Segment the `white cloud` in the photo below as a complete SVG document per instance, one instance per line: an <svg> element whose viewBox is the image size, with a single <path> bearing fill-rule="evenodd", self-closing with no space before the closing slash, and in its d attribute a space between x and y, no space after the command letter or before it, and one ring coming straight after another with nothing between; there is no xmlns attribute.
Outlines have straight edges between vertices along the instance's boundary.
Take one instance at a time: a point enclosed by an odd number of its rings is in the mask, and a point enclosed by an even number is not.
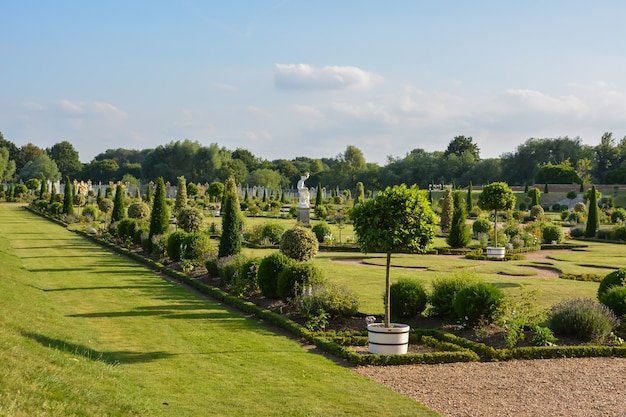
<svg viewBox="0 0 626 417"><path fill-rule="evenodd" d="M318 68L305 64L275 64L274 71L275 84L279 89L298 90L337 90L349 88L358 89L366 89L370 88L375 84L382 81L382 77L374 73L368 72L353 66L326 66Z"/></svg>
<svg viewBox="0 0 626 417"><path fill-rule="evenodd" d="M571 94L563 96L555 97L548 95L538 91L526 89L509 89L504 92L508 96L516 99L526 108L530 110L554 114L568 114L578 116L582 115L589 110L584 102L579 98Z"/></svg>
<svg viewBox="0 0 626 417"><path fill-rule="evenodd" d="M298 113L302 115L308 116L319 117L323 117L323 114L317 109L313 107L305 105L297 104L292 104L292 108Z"/></svg>
<svg viewBox="0 0 626 417"><path fill-rule="evenodd" d="M128 118L127 114L108 102L75 102L68 100L60 100L59 105L64 111L75 114L82 114L88 116L94 116L112 118L110 119L124 120Z"/></svg>
<svg viewBox="0 0 626 417"><path fill-rule="evenodd" d="M356 105L343 102L336 102L331 104L332 109L340 113L347 114L355 118L366 121L377 121L389 124L398 124L399 118L390 112L387 106L371 103L373 102L368 102L361 105Z"/></svg>

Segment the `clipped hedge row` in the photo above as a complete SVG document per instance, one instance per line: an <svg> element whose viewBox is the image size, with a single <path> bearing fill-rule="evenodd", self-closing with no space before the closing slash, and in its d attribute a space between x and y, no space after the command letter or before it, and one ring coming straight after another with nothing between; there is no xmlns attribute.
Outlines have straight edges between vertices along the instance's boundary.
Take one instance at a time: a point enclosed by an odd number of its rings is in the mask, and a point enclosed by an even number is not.
<svg viewBox="0 0 626 417"><path fill-rule="evenodd" d="M599 275L595 274L567 274L563 273L559 275L559 278L579 281L596 282L601 282L604 277L604 276Z"/></svg>

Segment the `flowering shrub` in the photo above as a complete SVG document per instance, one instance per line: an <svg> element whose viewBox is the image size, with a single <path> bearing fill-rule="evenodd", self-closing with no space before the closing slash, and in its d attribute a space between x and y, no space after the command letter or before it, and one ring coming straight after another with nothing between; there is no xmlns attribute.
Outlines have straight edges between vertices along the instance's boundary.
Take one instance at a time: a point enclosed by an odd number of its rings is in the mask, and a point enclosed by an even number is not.
<svg viewBox="0 0 626 417"><path fill-rule="evenodd" d="M596 343L602 343L609 337L614 329L619 325L619 321L612 311L608 307L604 305L589 299L575 299L562 302L552 307L549 316L549 327L557 334L578 336L585 341Z"/></svg>

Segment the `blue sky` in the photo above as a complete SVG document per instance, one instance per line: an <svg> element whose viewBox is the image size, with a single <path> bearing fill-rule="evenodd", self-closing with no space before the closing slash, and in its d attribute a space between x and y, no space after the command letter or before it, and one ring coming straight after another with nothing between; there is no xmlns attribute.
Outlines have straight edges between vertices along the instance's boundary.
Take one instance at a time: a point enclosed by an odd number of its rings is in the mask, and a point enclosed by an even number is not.
<svg viewBox="0 0 626 417"><path fill-rule="evenodd" d="M109 148L145 149L184 139L231 148L245 148L263 159L336 157L352 144L362 150L367 161L384 165L389 157L403 157L413 149L444 150L455 135L472 136L483 157L498 157L532 137L580 137L585 144L596 145L606 130L620 138L626 135L626 53L623 30L626 2L618 1L322 1L22 1L0 2L0 132L19 147L30 142L44 148L66 140L74 145L84 163Z"/></svg>

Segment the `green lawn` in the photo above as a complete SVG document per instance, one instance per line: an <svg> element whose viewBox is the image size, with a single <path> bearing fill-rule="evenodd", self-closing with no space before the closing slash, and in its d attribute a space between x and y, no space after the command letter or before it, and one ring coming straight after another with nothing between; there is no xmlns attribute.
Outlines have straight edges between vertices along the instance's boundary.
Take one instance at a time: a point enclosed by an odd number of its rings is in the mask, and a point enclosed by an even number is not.
<svg viewBox="0 0 626 417"><path fill-rule="evenodd" d="M0 295L0 415L15 416L321 416L340 415L413 416L437 415L415 402L360 376L320 355L312 353L291 339L274 333L258 323L162 278L125 258L111 253L56 225L13 205L1 204L0 209Z"/></svg>

